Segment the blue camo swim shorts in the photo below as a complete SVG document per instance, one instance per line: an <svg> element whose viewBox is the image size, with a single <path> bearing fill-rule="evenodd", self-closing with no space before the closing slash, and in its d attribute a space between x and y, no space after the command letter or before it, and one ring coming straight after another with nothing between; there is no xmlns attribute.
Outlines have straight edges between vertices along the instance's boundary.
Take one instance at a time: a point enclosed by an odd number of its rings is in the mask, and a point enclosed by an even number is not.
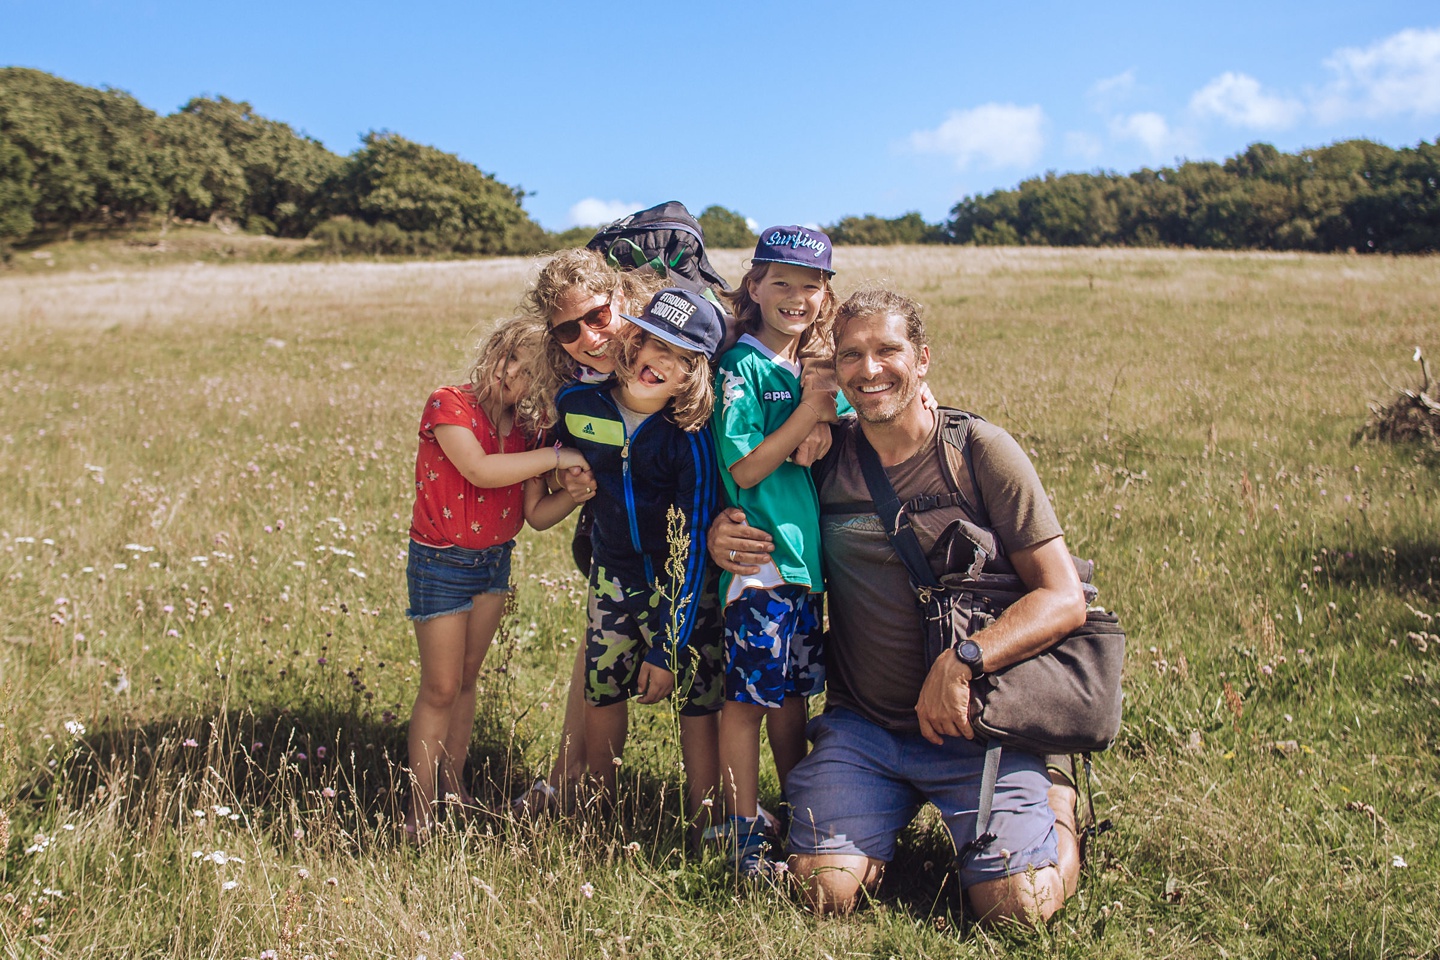
<svg viewBox="0 0 1440 960"><path fill-rule="evenodd" d="M749 588L726 607L724 619L725 651L725 699L778 709L787 695L812 696L824 690L825 674L821 628L821 595L811 593L808 585L783 584L770 589Z"/></svg>

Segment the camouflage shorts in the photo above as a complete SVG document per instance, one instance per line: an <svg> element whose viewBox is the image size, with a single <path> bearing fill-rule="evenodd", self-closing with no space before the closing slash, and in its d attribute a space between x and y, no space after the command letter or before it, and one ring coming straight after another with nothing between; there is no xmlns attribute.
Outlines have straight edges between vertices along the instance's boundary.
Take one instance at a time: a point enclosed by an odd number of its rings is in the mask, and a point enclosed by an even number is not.
<svg viewBox="0 0 1440 960"><path fill-rule="evenodd" d="M769 589L749 588L724 609L724 634L726 651L725 699L777 708L787 695L812 696L823 691L825 679L821 625L821 595L811 593L806 585L784 584Z"/></svg>
<svg viewBox="0 0 1440 960"><path fill-rule="evenodd" d="M609 575L604 567L595 563L591 571L586 639L586 701L599 707L627 701L635 695L639 670L664 625L657 623L653 589L631 590ZM688 643L676 652L676 687L682 716L702 715L718 711L722 700L723 645L718 603L718 572L708 571Z"/></svg>

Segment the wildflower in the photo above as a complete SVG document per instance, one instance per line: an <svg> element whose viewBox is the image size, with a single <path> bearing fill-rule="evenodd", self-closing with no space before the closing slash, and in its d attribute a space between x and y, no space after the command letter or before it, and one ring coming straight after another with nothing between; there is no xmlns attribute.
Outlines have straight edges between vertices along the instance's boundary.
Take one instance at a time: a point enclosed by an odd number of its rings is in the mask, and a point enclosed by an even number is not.
<svg viewBox="0 0 1440 960"><path fill-rule="evenodd" d="M194 850L191 855L193 859L200 859L206 856L202 850Z"/></svg>
<svg viewBox="0 0 1440 960"><path fill-rule="evenodd" d="M178 630L172 628L166 631L166 636L173 638L178 638L179 636Z"/></svg>
<svg viewBox="0 0 1440 960"><path fill-rule="evenodd" d="M265 745L263 741L256 740L252 743L251 748L252 752L257 752L263 749Z"/></svg>
<svg viewBox="0 0 1440 960"><path fill-rule="evenodd" d="M1270 664L1266 664L1261 666L1261 671L1266 677L1273 675L1273 669Z"/></svg>
<svg viewBox="0 0 1440 960"><path fill-rule="evenodd" d="M326 759L327 753L328 751L326 746L322 745L317 747L315 752L318 759L322 760Z"/></svg>
<svg viewBox="0 0 1440 960"><path fill-rule="evenodd" d="M317 665L324 666L328 663L327 657L322 656L317 658Z"/></svg>
<svg viewBox="0 0 1440 960"><path fill-rule="evenodd" d="M326 879L325 882L326 886L337 887L339 882L337 877L331 876Z"/></svg>
<svg viewBox="0 0 1440 960"><path fill-rule="evenodd" d="M196 809L192 811L194 816L198 819L204 819L206 815L205 811L200 809Z"/></svg>
<svg viewBox="0 0 1440 960"><path fill-rule="evenodd" d="M292 834L293 839L298 841L305 836L304 828L296 827Z"/></svg>
<svg viewBox="0 0 1440 960"><path fill-rule="evenodd" d="M301 751L294 754L294 760L298 762L304 762L308 760L308 756L305 752Z"/></svg>
<svg viewBox="0 0 1440 960"><path fill-rule="evenodd" d="M592 884L587 881L580 886L580 891L586 899L591 899L594 895L594 888Z"/></svg>
<svg viewBox="0 0 1440 960"><path fill-rule="evenodd" d="M1391 867L1397 869L1408 868L1408 864L1399 854L1392 856Z"/></svg>
<svg viewBox="0 0 1440 960"><path fill-rule="evenodd" d="M640 850L640 844L636 841L632 841L626 845L624 849L631 854L637 854Z"/></svg>
<svg viewBox="0 0 1440 960"><path fill-rule="evenodd" d="M422 930L418 932L418 936L421 941L427 943L431 941L431 935L426 931Z"/></svg>
<svg viewBox="0 0 1440 960"><path fill-rule="evenodd" d="M213 808L215 814L220 817L228 817L231 813L231 807L221 805Z"/></svg>
<svg viewBox="0 0 1440 960"><path fill-rule="evenodd" d="M465 960L464 955L458 951L454 951L451 955L450 960Z"/></svg>
<svg viewBox="0 0 1440 960"><path fill-rule="evenodd" d="M297 875L299 879L304 880L310 879L311 875L307 868L301 867L297 871Z"/></svg>
<svg viewBox="0 0 1440 960"><path fill-rule="evenodd" d="M325 799L334 799L336 795L336 791L331 787L326 787L322 789L321 794Z"/></svg>
<svg viewBox="0 0 1440 960"><path fill-rule="evenodd" d="M183 742L183 746L187 748L194 748L198 746L198 742L193 738L188 738Z"/></svg>
<svg viewBox="0 0 1440 960"><path fill-rule="evenodd" d="M78 720L70 720L65 722L64 729L73 737L77 739L84 736L86 732L86 728L82 722Z"/></svg>
<svg viewBox="0 0 1440 960"><path fill-rule="evenodd" d="M259 960L278 960L278 954L276 950L272 949L266 949L260 953Z"/></svg>
<svg viewBox="0 0 1440 960"><path fill-rule="evenodd" d="M227 880L222 884L221 891L228 891L232 890L238 886L238 882L234 880Z"/></svg>
<svg viewBox="0 0 1440 960"><path fill-rule="evenodd" d="M174 612L174 605L167 604L162 607L162 611L168 614Z"/></svg>

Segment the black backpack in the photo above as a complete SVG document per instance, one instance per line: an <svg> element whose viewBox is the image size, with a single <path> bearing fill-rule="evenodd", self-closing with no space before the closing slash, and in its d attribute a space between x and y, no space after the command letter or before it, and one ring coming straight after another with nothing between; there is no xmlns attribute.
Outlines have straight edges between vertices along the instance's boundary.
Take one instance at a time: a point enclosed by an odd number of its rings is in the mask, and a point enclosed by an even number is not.
<svg viewBox="0 0 1440 960"><path fill-rule="evenodd" d="M625 272L647 266L674 285L706 295L707 299L716 300L715 294L730 291L730 287L709 262L704 245L703 229L680 201L669 201L624 217L603 228L586 244L587 248L604 254L611 265Z"/></svg>

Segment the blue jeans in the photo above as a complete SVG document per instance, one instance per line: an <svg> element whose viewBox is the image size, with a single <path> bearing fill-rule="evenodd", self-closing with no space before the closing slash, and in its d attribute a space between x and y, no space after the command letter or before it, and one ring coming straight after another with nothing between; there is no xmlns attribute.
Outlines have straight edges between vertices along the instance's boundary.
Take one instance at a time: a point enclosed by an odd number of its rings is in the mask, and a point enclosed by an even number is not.
<svg viewBox="0 0 1440 960"><path fill-rule="evenodd" d="M937 747L917 733L891 732L848 710L835 708L811 720L807 731L814 748L790 773L786 792L793 806L789 852L808 855L860 855L884 862L893 860L897 838L927 800L937 807L956 847L974 839L985 745L956 737ZM963 888L1058 863L1054 816L1046 803L1050 781L1041 758L1016 750L1004 750L1002 756L990 827L997 840L959 865Z"/></svg>
<svg viewBox="0 0 1440 960"><path fill-rule="evenodd" d="M409 620L424 621L451 614L466 612L473 608L473 597L480 594L510 592L510 558L514 540L481 550L458 547L436 548L411 539L409 546L407 577L410 605L406 615Z"/></svg>

